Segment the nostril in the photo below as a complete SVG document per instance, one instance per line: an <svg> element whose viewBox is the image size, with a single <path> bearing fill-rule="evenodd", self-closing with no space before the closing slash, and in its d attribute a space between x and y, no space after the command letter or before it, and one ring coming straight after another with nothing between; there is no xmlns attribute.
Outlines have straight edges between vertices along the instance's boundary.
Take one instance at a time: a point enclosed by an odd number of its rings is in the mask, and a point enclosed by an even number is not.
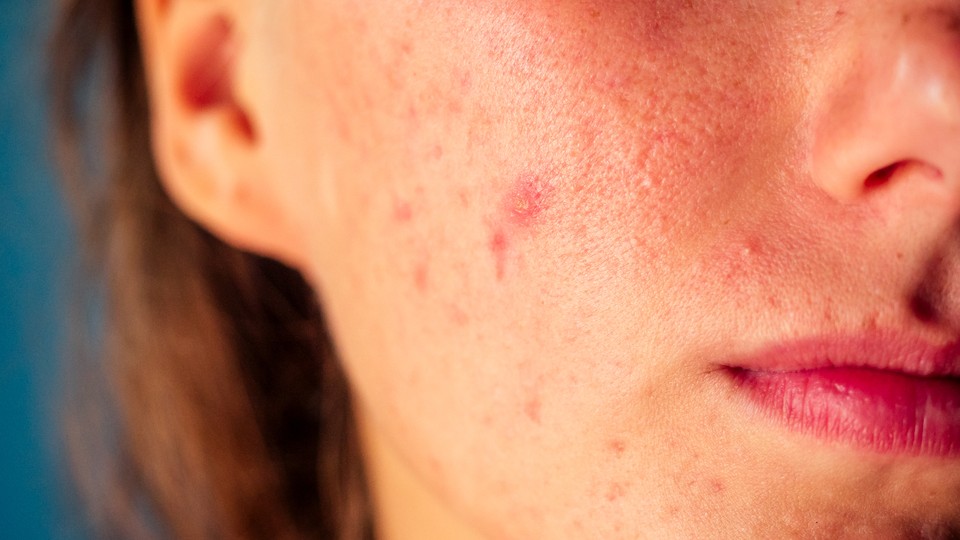
<svg viewBox="0 0 960 540"><path fill-rule="evenodd" d="M910 310L915 317L920 321L924 323L935 323L939 318L939 314L937 308L929 298L923 294L917 294L910 300Z"/></svg>
<svg viewBox="0 0 960 540"><path fill-rule="evenodd" d="M887 184L896 176L901 176L909 174L935 181L942 180L943 174L940 169L928 163L915 160L902 160L886 166L871 173L864 182L864 189L869 190L878 188Z"/></svg>
<svg viewBox="0 0 960 540"><path fill-rule="evenodd" d="M897 171L905 165L905 162L900 161L877 170L870 174L865 181L864 184L865 189L874 189L879 187L888 183Z"/></svg>

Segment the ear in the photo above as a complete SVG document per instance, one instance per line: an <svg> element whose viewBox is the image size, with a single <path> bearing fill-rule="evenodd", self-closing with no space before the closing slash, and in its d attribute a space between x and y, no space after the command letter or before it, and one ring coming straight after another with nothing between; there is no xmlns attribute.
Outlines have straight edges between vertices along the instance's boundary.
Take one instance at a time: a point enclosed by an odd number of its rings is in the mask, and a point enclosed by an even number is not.
<svg viewBox="0 0 960 540"><path fill-rule="evenodd" d="M288 209L283 207L282 184L270 181L258 130L261 96L256 95L255 85L247 84L256 67L250 63L250 39L244 39L251 24L252 8L245 0L137 0L137 16L145 63L150 101L153 149L162 181L169 194L187 215L227 242L241 249L276 258L296 267L302 254L300 236Z"/></svg>

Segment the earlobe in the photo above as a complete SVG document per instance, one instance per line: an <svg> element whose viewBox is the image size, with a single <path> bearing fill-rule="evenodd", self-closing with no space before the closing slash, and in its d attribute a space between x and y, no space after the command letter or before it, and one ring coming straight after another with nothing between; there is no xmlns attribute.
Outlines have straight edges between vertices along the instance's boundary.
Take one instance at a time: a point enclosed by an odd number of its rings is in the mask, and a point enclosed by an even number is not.
<svg viewBox="0 0 960 540"><path fill-rule="evenodd" d="M247 16L239 2L172 0L139 0L137 8L149 90L154 153L164 186L185 213L216 235L239 248L279 259L296 266L299 253L297 235L280 202L279 186L267 181L255 119L259 96L241 94L239 68L250 68L241 61L246 52L240 29Z"/></svg>

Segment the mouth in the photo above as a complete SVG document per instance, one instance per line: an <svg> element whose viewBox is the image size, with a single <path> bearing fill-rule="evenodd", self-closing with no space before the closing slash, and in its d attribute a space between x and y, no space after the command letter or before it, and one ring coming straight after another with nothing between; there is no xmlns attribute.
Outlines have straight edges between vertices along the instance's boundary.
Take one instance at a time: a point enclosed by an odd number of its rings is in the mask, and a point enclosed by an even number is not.
<svg viewBox="0 0 960 540"><path fill-rule="evenodd" d="M869 452L884 454L960 458L960 342L939 346L922 341L886 335L815 339L774 346L756 354L724 362L724 368L746 400L762 414L778 422L787 429L828 443L841 444Z"/></svg>

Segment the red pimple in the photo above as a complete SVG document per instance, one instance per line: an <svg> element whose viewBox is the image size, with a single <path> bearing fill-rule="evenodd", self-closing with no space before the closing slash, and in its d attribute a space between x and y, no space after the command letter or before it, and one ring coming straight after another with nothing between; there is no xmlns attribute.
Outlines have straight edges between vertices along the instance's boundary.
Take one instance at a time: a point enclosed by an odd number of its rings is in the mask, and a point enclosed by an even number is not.
<svg viewBox="0 0 960 540"><path fill-rule="evenodd" d="M508 221L512 224L522 227L527 227L533 224L535 220L545 209L549 192L549 186L537 175L524 174L518 178L513 188L508 194L504 203Z"/></svg>
<svg viewBox="0 0 960 540"><path fill-rule="evenodd" d="M524 229L529 229L534 225L542 213L547 207L553 187L537 175L526 173L519 176L504 197L494 230L489 243L489 247L495 261L497 279L502 280L504 276L506 258L510 236Z"/></svg>
<svg viewBox="0 0 960 540"><path fill-rule="evenodd" d="M608 446L610 451L617 456L621 456L624 452L626 448L626 445L624 441L616 439L609 442Z"/></svg>

